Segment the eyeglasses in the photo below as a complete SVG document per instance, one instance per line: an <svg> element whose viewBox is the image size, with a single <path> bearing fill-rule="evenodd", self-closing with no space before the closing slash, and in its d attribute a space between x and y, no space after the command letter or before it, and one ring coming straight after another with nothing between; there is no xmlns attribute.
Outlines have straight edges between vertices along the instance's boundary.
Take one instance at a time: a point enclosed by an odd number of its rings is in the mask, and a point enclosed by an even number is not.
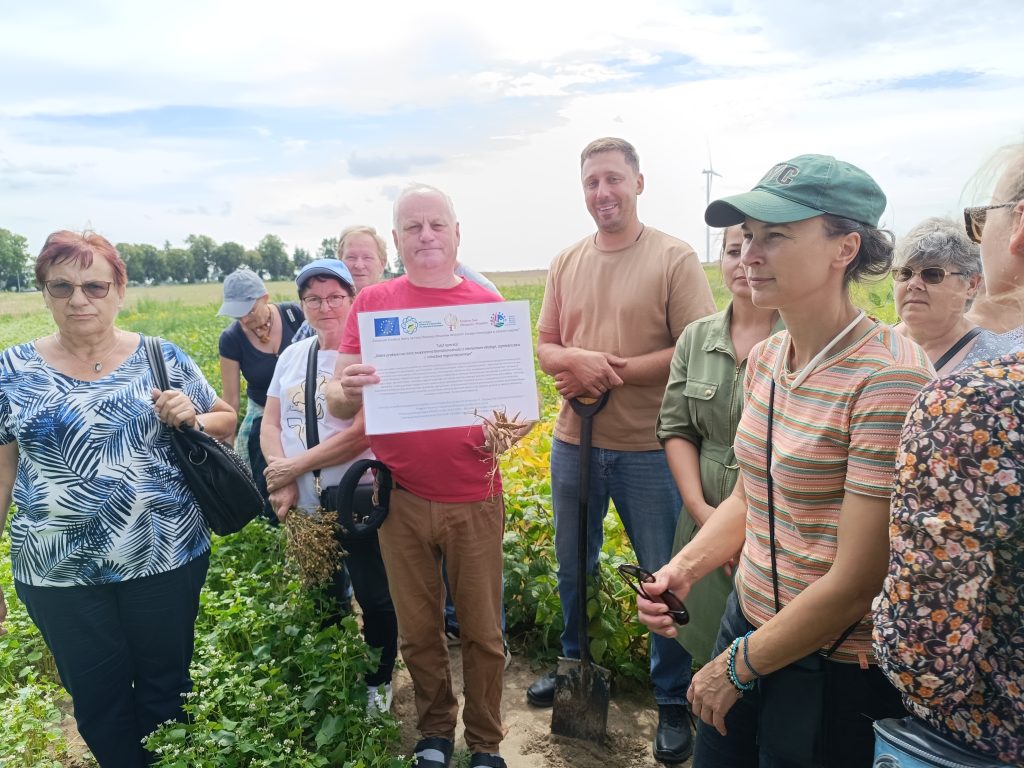
<svg viewBox="0 0 1024 768"><path fill-rule="evenodd" d="M916 274L920 275L923 282L930 285L936 285L942 283L946 276L952 275L963 276L967 273L948 271L940 267L926 267L916 271L908 267L901 267L892 270L891 275L896 282L907 282Z"/></svg>
<svg viewBox="0 0 1024 768"><path fill-rule="evenodd" d="M314 310L320 310L323 304L326 303L328 307L333 309L342 306L346 299L351 298L345 294L333 294L326 297L312 296L308 296L301 299L302 303L307 307Z"/></svg>
<svg viewBox="0 0 1024 768"><path fill-rule="evenodd" d="M655 581L654 574L637 565L626 563L618 565L618 571L626 583L639 595L653 602L662 602L669 608L668 615L679 625L686 625L690 619L689 613L681 600L670 590L666 590L659 595L649 595L643 588L643 583L650 583Z"/></svg>
<svg viewBox="0 0 1024 768"><path fill-rule="evenodd" d="M45 289L53 298L66 299L73 295L75 288L81 288L84 295L89 298L98 299L105 298L108 294L112 283L108 281L91 281L81 284L76 284L61 280L44 281Z"/></svg>
<svg viewBox="0 0 1024 768"><path fill-rule="evenodd" d="M1014 207L1020 201L1015 201L1007 203L996 205L969 207L964 209L964 215L966 231L970 239L976 243L980 243L984 226L987 218L987 211L992 210Z"/></svg>

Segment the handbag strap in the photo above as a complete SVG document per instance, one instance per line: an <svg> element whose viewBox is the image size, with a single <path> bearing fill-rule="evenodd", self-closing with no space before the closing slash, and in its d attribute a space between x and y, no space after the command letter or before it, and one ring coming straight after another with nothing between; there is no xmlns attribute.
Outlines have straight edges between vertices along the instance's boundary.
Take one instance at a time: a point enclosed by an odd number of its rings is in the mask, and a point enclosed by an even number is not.
<svg viewBox="0 0 1024 768"><path fill-rule="evenodd" d="M944 366L967 344L979 334L983 329L977 326L971 329L956 342L933 364L936 371L940 370Z"/></svg>
<svg viewBox="0 0 1024 768"><path fill-rule="evenodd" d="M165 361L162 353L161 338L152 336L144 336L144 345L150 368L153 374L156 385L161 391L165 391L170 388L168 374Z"/></svg>
<svg viewBox="0 0 1024 768"><path fill-rule="evenodd" d="M319 443L318 421L316 411L316 381L318 366L319 338L314 336L308 355L306 370L304 401L304 405L306 432L306 444L307 450L316 447ZM318 498L320 493L320 478L321 472L319 468L314 468L312 472L316 491Z"/></svg>
<svg viewBox="0 0 1024 768"><path fill-rule="evenodd" d="M774 489L771 469L773 451L772 447L774 404L776 388L776 383L773 375L771 383L768 408L766 472L768 517L773 590L776 614L781 611L781 606L777 562L777 555L775 531ZM826 658L832 656L835 652L856 628L860 622L858 620L845 630L825 654Z"/></svg>

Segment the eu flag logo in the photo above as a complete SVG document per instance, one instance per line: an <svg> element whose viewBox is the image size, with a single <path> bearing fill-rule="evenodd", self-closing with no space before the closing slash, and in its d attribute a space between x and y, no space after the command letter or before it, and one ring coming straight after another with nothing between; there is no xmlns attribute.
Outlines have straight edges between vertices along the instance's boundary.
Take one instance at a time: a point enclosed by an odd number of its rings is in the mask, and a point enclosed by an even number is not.
<svg viewBox="0 0 1024 768"><path fill-rule="evenodd" d="M399 318L396 316L394 317L380 317L374 319L374 337L393 336L400 336Z"/></svg>

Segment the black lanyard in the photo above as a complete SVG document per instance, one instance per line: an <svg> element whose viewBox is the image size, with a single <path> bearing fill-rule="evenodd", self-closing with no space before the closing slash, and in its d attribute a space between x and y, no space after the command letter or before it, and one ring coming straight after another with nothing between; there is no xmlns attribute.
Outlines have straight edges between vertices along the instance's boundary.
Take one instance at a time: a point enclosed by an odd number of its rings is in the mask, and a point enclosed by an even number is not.
<svg viewBox="0 0 1024 768"><path fill-rule="evenodd" d="M779 593L779 583L777 565L775 530L775 517L773 497L774 485L771 471L772 459L772 444L774 403L776 387L774 376L772 377L768 409L766 476L768 500L768 516L770 540L770 553L775 606L777 615L782 608ZM823 656L827 658L832 656L839 647L855 629L860 624L860 619L845 630L842 634Z"/></svg>

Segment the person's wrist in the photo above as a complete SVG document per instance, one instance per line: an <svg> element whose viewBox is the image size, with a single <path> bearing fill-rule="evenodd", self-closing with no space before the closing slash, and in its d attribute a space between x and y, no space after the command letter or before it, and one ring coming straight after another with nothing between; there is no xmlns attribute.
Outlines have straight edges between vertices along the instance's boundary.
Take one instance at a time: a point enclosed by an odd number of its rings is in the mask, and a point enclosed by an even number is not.
<svg viewBox="0 0 1024 768"><path fill-rule="evenodd" d="M744 680L740 673L739 668L740 647L746 638L742 637L737 637L730 646L728 653L726 676L740 697L746 692L754 688L754 684L753 679L748 680Z"/></svg>
<svg viewBox="0 0 1024 768"><path fill-rule="evenodd" d="M749 631L742 637L741 652L737 656L736 670L737 678L743 683L747 683L762 677L760 673L756 671L750 660L749 641L753 631Z"/></svg>
<svg viewBox="0 0 1024 768"><path fill-rule="evenodd" d="M745 684L752 682L758 678L758 676L753 674L739 656L737 656L735 667L736 676L740 683Z"/></svg>
<svg viewBox="0 0 1024 768"><path fill-rule="evenodd" d="M670 561L667 567L672 569L674 573L670 580L669 588L675 591L684 591L688 593L690 588L695 581L695 575L690 564L686 560L682 551L677 557Z"/></svg>

